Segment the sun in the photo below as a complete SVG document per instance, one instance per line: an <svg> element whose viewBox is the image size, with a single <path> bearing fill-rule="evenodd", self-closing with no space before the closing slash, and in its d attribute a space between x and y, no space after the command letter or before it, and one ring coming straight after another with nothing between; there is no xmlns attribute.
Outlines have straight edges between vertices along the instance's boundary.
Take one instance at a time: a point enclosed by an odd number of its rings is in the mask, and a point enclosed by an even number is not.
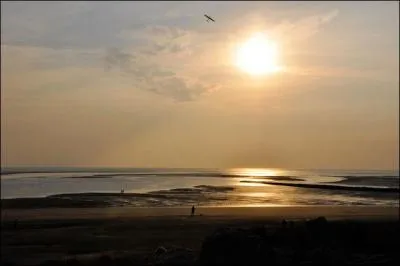
<svg viewBox="0 0 400 266"><path fill-rule="evenodd" d="M241 45L238 49L236 53L236 60L235 62L238 67L244 71L252 75L262 75L277 72L281 69L278 65L278 50L276 44L270 40L263 34L257 33Z"/></svg>

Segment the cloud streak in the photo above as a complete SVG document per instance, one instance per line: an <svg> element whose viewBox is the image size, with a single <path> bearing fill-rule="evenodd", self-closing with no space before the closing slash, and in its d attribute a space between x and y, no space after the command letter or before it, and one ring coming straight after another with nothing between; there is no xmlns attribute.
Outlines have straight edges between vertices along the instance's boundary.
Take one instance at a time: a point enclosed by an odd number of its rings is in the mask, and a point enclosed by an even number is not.
<svg viewBox="0 0 400 266"><path fill-rule="evenodd" d="M194 34L188 31L177 27L157 26L150 26L144 28L137 36L141 36L144 46L135 46L136 52L129 53L116 48L108 49L105 56L106 70L115 69L120 70L124 74L129 76L138 88L164 97L168 97L176 101L192 101L216 89L217 85L214 82L200 81L199 78L188 74L182 67L191 55L195 46L193 40ZM176 62L171 62L167 59L175 56L180 57L182 65ZM126 37L131 34L125 33Z"/></svg>
<svg viewBox="0 0 400 266"><path fill-rule="evenodd" d="M319 32L323 26L331 21L336 18L339 14L339 10L333 10L326 13L317 15L308 16L300 19L296 21L285 20L279 23L273 28L272 32L278 39L283 40L290 42L295 42L306 40Z"/></svg>
<svg viewBox="0 0 400 266"><path fill-rule="evenodd" d="M104 59L105 63L105 69L106 71L110 70L115 67L117 67L121 70L128 72L130 72L130 68L132 63L135 58L135 56L131 54L127 53L124 52L117 48L113 47L114 48L107 49L106 54Z"/></svg>

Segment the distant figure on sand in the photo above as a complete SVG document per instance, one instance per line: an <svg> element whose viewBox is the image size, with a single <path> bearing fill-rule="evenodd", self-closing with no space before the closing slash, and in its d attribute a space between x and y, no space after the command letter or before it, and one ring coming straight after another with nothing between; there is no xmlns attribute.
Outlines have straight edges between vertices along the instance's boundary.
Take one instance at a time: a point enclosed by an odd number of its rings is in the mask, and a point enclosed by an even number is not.
<svg viewBox="0 0 400 266"><path fill-rule="evenodd" d="M17 229L18 223L18 219L15 219L14 222L13 226L14 224L14 229Z"/></svg>
<svg viewBox="0 0 400 266"><path fill-rule="evenodd" d="M191 209L191 216L194 216L195 212L195 206L193 205Z"/></svg>
<svg viewBox="0 0 400 266"><path fill-rule="evenodd" d="M286 228L288 223L285 219L282 221L282 228Z"/></svg>

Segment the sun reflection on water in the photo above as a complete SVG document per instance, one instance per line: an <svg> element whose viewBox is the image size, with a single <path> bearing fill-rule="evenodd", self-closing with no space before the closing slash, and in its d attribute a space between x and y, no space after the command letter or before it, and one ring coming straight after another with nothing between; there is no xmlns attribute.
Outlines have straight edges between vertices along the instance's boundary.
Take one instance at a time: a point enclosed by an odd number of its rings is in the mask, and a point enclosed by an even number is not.
<svg viewBox="0 0 400 266"><path fill-rule="evenodd" d="M284 171L280 169L266 168L234 168L236 169L231 169L230 168L229 173L234 175L250 177L271 177L280 176L284 174Z"/></svg>

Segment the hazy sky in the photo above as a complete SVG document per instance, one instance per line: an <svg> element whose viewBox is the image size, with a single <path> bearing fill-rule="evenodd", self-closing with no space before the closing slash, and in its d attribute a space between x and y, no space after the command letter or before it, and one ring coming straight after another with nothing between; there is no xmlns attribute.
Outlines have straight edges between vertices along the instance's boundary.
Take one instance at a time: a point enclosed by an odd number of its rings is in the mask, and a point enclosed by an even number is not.
<svg viewBox="0 0 400 266"><path fill-rule="evenodd" d="M139 167L249 167L387 169L398 168L399 138L399 2L385 2L213 2L1 2L1 162L3 166L116 166ZM262 32L278 45L279 61L285 68L283 72L257 77L249 75L236 67L232 61L237 47L256 32ZM215 23L206 23L204 12L215 18Z"/></svg>

